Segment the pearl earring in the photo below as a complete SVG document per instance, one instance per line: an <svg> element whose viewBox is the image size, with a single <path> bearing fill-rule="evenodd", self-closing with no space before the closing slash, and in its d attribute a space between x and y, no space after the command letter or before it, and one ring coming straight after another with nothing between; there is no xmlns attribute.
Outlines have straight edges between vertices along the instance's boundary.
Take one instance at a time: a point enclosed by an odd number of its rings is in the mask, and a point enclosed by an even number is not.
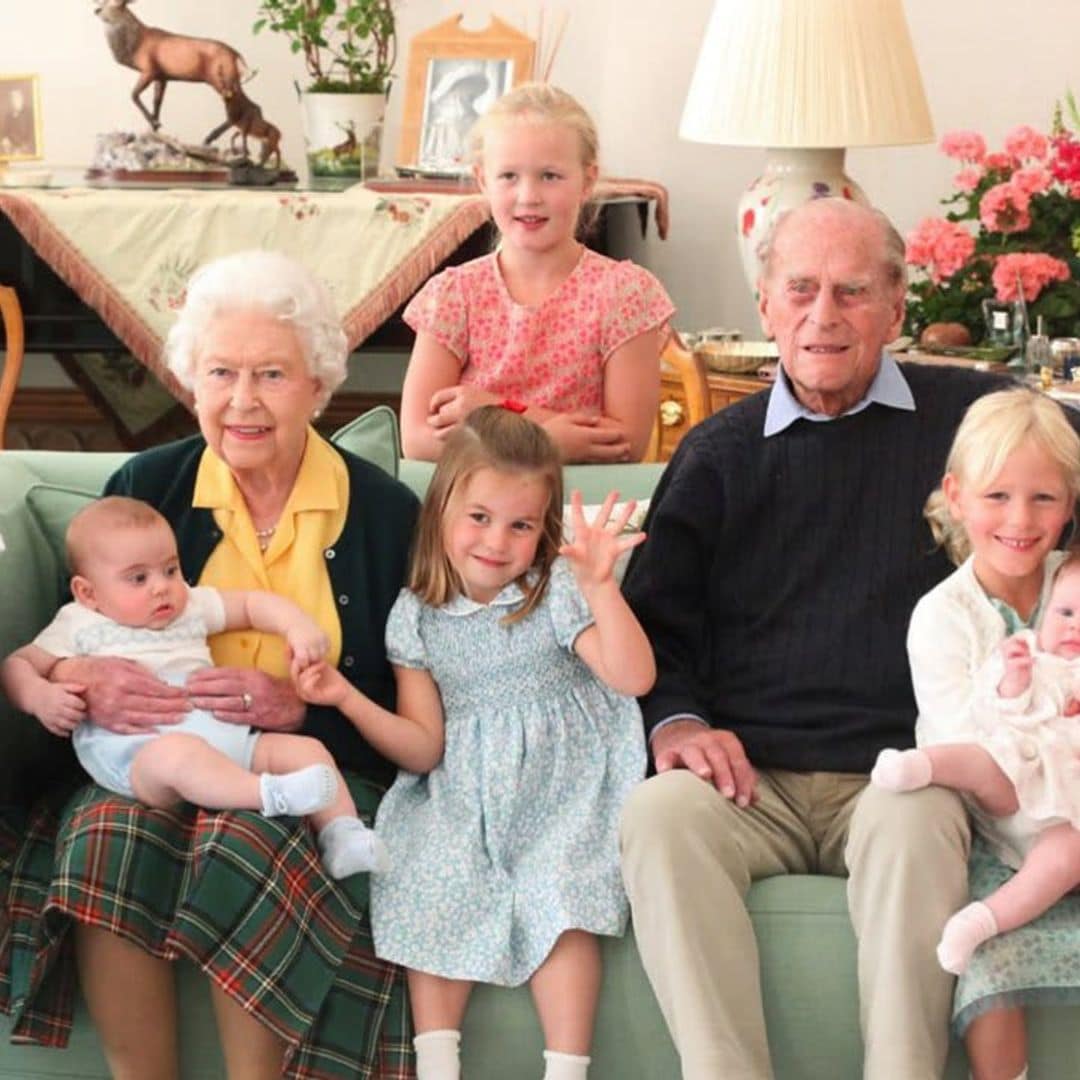
<svg viewBox="0 0 1080 1080"><path fill-rule="evenodd" d="M319 408L315 408L312 413L312 421L317 420L321 416L322 410Z"/></svg>

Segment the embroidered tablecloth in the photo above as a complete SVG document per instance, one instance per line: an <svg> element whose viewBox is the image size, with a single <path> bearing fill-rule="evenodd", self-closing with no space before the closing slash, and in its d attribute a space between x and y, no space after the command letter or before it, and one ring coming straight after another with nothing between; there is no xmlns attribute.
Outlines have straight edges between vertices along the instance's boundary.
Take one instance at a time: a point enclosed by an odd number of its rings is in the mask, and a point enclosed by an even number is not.
<svg viewBox="0 0 1080 1080"><path fill-rule="evenodd" d="M350 349L355 348L398 308L455 249L490 217L485 200L477 195L415 194L387 195L356 186L343 192L327 193L173 189L131 190L74 188L0 193L0 208L39 255L181 401L190 406L190 395L178 386L160 361L163 339L183 299L188 276L203 263L230 252L257 247L274 248L293 255L324 280L341 311Z"/></svg>

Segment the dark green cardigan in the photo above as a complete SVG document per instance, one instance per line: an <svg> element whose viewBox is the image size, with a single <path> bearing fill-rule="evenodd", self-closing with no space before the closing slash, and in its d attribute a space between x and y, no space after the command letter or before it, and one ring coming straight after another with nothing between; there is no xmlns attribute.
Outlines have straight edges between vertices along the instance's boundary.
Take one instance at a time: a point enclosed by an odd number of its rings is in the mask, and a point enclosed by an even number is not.
<svg viewBox="0 0 1080 1080"><path fill-rule="evenodd" d="M347 466L349 478L349 509L341 536L322 553L329 575L342 630L342 653L338 667L353 685L384 707L394 708L395 687L384 644L385 621L405 578L410 544L418 510L418 500L407 487L386 475L381 469L335 446ZM183 572L190 583L197 583L209 557L222 537L210 510L191 506L195 481L205 442L200 435L147 450L131 458L109 479L104 493L133 496L154 505L167 519L176 533ZM335 708L309 705L302 732L317 738L327 746L340 766L385 785L394 777L394 767L377 753Z"/></svg>

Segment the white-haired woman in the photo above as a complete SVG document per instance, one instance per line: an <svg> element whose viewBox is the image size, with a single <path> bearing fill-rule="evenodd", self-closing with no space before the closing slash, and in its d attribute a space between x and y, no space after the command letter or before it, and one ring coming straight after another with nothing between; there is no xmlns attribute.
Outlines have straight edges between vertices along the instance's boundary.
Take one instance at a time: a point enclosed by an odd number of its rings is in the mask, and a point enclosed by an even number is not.
<svg viewBox="0 0 1080 1080"><path fill-rule="evenodd" d="M72 930L78 976L114 1077L168 1079L178 1075L172 958L186 955L208 973L229 1076L281 1076L302 1076L411 1075L403 983L398 971L373 956L366 911L366 880L357 877L336 884L325 877L303 820L181 807L175 812L152 811L91 785L67 804L56 826L55 853L40 911L16 917L35 922L48 910L51 943L31 965L12 962L13 999L26 995L25 1015L62 1012L55 991L68 950L56 949L56 938ZM136 454L109 480L106 491L141 498L159 509L176 531L184 577L203 585L274 590L302 605L329 635L333 662L364 693L391 708L394 684L383 646L384 623L402 582L417 506L411 493L376 467L331 446L310 425L345 375L348 349L326 289L300 265L279 253L256 251L221 258L195 274L166 348L169 368L194 395L201 435ZM191 707L210 709L220 719L272 730L302 731L323 740L347 775L360 812L371 814L393 770L338 711L302 704L292 689L282 640L246 631L221 634L210 640L216 666L194 675L183 689L163 684L137 665L120 659L62 660L54 677L85 685L90 721L124 733L170 723ZM16 880L13 891L35 884Z"/></svg>

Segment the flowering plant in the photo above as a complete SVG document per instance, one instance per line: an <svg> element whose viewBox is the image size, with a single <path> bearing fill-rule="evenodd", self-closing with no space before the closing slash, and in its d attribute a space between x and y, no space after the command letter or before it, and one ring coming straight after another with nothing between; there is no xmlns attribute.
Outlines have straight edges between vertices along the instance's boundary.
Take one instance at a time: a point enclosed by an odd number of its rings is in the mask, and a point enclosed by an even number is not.
<svg viewBox="0 0 1080 1080"><path fill-rule="evenodd" d="M1024 299L1032 329L1041 314L1049 336L1073 336L1080 333L1080 137L1065 127L1060 103L1056 108L1049 136L1024 125L1007 134L1002 151L989 153L982 135L963 131L947 133L939 143L942 151L962 164L954 179L956 191L941 202L953 208L943 217L923 219L907 237L906 261L919 271L910 287L906 330L916 336L932 322L958 322L967 326L974 342L982 338L985 328L981 302L989 297L1005 302ZM1080 116L1071 93L1065 99L1074 128L1080 128ZM977 223L973 234L967 223Z"/></svg>

